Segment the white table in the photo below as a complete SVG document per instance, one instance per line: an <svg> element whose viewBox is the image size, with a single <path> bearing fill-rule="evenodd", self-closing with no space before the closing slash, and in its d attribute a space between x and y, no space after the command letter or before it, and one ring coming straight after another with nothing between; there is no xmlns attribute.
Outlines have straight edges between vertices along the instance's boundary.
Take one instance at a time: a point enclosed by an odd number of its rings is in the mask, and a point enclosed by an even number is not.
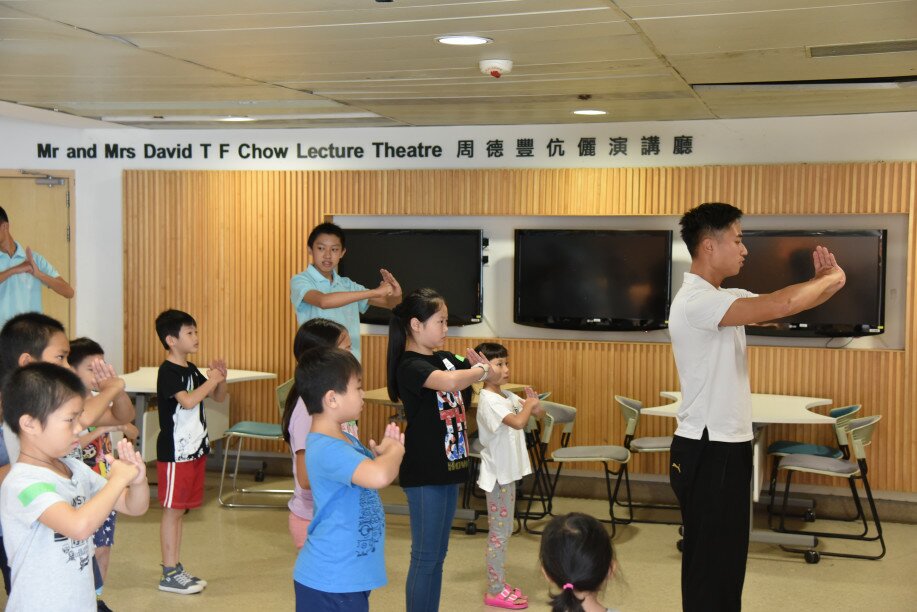
<svg viewBox="0 0 917 612"><path fill-rule="evenodd" d="M125 381L125 391L134 398L136 409L135 424L140 432L141 449L146 460L153 460L153 456L147 449L155 449L155 440L159 432L158 411L147 411L150 396L155 396L159 366L142 367L133 372L122 374L121 378ZM208 434L211 440L221 439L225 431L229 426L229 395L222 403L209 399L205 400L208 413ZM227 373L227 382L231 384L241 382L276 379L277 375L273 373L256 371L229 369ZM199 368L206 378L207 368Z"/></svg>
<svg viewBox="0 0 917 612"><path fill-rule="evenodd" d="M754 502L758 501L763 479L765 462L764 454L765 446L762 441L761 430L769 424L824 424L833 426L835 419L831 417L812 412L812 408L831 404L832 400L824 398L752 393L752 418L754 433L753 469L751 488L751 509L753 513ZM752 527L750 531L750 541L808 547L815 546L815 538L811 536L779 533L768 530L759 530ZM681 405L681 392L664 391L659 394L664 398L674 400L673 404L644 408L640 414L675 418Z"/></svg>

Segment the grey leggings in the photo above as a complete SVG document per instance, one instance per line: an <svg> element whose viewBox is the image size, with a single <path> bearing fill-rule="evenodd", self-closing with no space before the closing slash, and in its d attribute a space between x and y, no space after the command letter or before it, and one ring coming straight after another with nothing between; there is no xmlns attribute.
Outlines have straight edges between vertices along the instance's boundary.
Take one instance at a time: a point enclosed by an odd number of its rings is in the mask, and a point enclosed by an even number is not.
<svg viewBox="0 0 917 612"><path fill-rule="evenodd" d="M489 584L488 589L490 594L499 594L506 584L505 575L505 560L508 541L513 529L516 492L516 482L504 485L495 484L493 491L486 493L489 529L486 556L487 575Z"/></svg>

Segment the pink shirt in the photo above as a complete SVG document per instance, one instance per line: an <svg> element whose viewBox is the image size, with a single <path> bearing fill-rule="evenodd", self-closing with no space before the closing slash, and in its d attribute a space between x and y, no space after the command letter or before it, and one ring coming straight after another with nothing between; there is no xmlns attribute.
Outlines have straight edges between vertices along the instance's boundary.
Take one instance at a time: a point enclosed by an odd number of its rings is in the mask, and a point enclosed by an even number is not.
<svg viewBox="0 0 917 612"><path fill-rule="evenodd" d="M290 444L293 456L294 494L287 505L292 513L305 520L313 520L314 504L311 490L300 487L297 472L296 451L305 450L306 438L311 428L312 418L308 413L301 397L295 405L289 424Z"/></svg>

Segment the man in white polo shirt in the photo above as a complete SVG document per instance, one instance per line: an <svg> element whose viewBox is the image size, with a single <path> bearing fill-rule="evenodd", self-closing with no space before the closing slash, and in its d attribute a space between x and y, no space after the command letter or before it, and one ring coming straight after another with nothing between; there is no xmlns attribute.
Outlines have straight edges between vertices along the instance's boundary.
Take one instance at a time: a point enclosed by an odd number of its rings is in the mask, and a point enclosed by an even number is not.
<svg viewBox="0 0 917 612"><path fill-rule="evenodd" d="M685 612L740 611L748 545L753 432L744 325L787 317L823 303L845 285L845 274L829 251L819 246L813 254L814 278L762 296L744 290L720 288L722 280L738 274L748 253L742 242L741 210L729 204L705 203L687 212L680 221L682 237L692 256L692 265L670 307L669 328L683 397L671 451L670 482L681 507L684 530L682 569L682 601Z"/></svg>

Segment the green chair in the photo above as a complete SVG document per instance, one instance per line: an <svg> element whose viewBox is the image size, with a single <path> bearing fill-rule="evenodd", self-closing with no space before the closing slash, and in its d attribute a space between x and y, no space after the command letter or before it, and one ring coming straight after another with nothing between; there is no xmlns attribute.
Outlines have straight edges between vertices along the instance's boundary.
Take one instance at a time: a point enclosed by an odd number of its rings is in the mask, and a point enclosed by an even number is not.
<svg viewBox="0 0 917 612"><path fill-rule="evenodd" d="M847 432L851 440L852 454L853 461L836 458L801 454L786 456L781 460L779 469L787 472L780 524L775 530L784 533L795 533L822 538L829 538L873 542L878 541L881 547L880 552L875 555L853 554L811 549L805 550L782 546L783 550L803 554L808 563L817 563L821 556L829 556L875 560L881 559L885 555L886 549L880 519L868 480L868 469L865 448L871 444L874 430L881 417L877 415L852 420L847 425ZM862 521L863 530L860 534L791 530L786 528L785 521L791 479L793 473L807 473L839 478L847 479L858 514ZM855 484L861 480L875 527L874 534L870 535L870 527Z"/></svg>
<svg viewBox="0 0 917 612"><path fill-rule="evenodd" d="M652 503L637 503L632 501L628 463L624 463L618 473L614 496L617 504L627 509L629 517L618 519L618 522L625 524L634 523L681 524L680 507L676 504ZM670 453L673 436L655 437L635 437L643 404L637 400L618 395L614 397L626 424L623 446L633 454ZM634 508L643 509L654 509L679 512L678 517L674 520L653 520L645 518L635 519L634 514ZM617 496L623 479L627 499L623 501Z"/></svg>
<svg viewBox="0 0 917 612"><path fill-rule="evenodd" d="M254 502L242 502L243 497L247 494L262 496L283 495L287 498L294 493L293 489L273 489L237 488L237 478L241 452L243 444L246 439L277 441L284 442L281 424L250 421L241 421L226 430L225 435L222 472L218 497L220 504L229 508L287 508L288 499L276 503ZM224 496L224 485L228 459L234 441L237 441L234 471L232 477L232 489ZM287 396L291 392L294 381L290 379L276 388L276 397L281 419Z"/></svg>

